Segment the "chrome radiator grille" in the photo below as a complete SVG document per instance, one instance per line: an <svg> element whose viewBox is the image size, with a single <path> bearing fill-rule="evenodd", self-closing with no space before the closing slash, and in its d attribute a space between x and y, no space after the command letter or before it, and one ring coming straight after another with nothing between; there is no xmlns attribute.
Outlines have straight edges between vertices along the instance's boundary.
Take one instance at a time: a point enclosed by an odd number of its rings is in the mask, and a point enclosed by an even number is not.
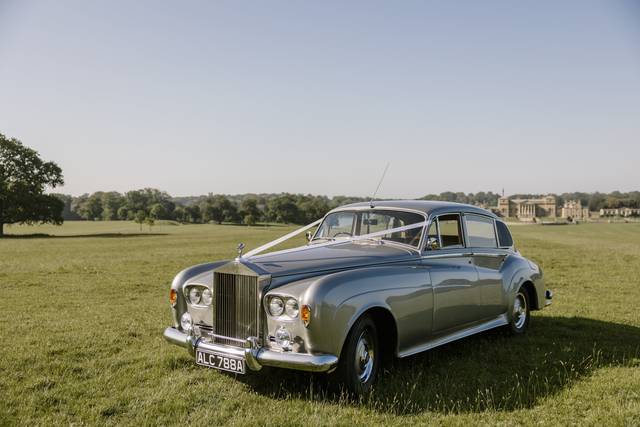
<svg viewBox="0 0 640 427"><path fill-rule="evenodd" d="M249 337L259 337L259 301L258 278L253 276L214 272L213 295L214 320L213 325L215 342L228 345L243 346L245 339Z"/></svg>

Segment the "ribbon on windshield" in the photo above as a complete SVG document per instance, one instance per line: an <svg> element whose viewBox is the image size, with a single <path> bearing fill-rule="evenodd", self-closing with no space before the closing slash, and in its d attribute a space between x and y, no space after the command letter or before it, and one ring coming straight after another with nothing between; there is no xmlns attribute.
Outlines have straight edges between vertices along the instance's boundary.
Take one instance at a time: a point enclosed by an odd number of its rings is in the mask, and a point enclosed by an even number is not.
<svg viewBox="0 0 640 427"><path fill-rule="evenodd" d="M241 258L248 258L264 251L297 235L319 224L323 220L321 219L314 221L314 222L292 232L281 237L244 254Z"/></svg>
<svg viewBox="0 0 640 427"><path fill-rule="evenodd" d="M270 254L280 254L311 249L319 247L329 246L362 240L366 240L390 234L423 227L428 223L424 221L400 227L393 228L358 236L354 236L332 240L328 242L277 251ZM312 223L257 248L244 254L241 258L249 258L267 250L319 224L322 220L322 218Z"/></svg>

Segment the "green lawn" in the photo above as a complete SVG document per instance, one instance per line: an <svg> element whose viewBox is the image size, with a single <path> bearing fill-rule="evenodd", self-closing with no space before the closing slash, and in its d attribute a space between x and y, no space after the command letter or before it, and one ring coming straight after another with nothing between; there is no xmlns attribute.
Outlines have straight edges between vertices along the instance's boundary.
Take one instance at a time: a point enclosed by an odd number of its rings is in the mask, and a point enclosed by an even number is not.
<svg viewBox="0 0 640 427"><path fill-rule="evenodd" d="M497 332L486 333L403 360L387 371L372 396L358 403L328 392L321 377L273 369L263 374L238 377L195 366L187 352L164 341L161 331L169 324L168 289L172 276L187 265L233 257L239 240L251 248L286 233L291 227L258 227L163 224L150 228L122 222L70 222L62 226L5 227L6 234L49 234L55 237L37 236L0 239L0 287L2 294L0 377L0 424L247 424L303 425L350 424L535 424L640 425L640 311L636 306L640 301L640 224L589 224L574 226L512 226L518 249L543 267L548 285L555 293L554 305L534 315L528 335L512 338Z"/></svg>

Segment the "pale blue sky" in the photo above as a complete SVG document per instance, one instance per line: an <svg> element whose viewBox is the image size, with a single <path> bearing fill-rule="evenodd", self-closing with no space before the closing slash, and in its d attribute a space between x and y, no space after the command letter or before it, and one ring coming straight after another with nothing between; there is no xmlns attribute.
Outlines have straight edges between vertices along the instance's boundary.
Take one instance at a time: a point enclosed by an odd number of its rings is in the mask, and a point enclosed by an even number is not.
<svg viewBox="0 0 640 427"><path fill-rule="evenodd" d="M417 197L437 191L475 191L537 192L636 190L640 188L640 4L635 1L450 1L327 2L295 1L218 2L14 1L0 0L0 132L20 139L63 167L67 184L61 191L73 194L103 190L123 191L150 185L177 195L213 193L278 192L366 195L372 192L387 161L392 163L379 195L386 197Z"/></svg>

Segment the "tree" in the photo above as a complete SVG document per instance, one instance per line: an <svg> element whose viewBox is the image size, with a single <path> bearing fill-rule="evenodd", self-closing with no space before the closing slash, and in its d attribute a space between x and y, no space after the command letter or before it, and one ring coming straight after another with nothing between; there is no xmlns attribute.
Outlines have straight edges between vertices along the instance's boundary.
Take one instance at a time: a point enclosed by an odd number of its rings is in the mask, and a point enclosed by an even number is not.
<svg viewBox="0 0 640 427"><path fill-rule="evenodd" d="M103 215L103 207L102 200L104 193L102 192L96 192L84 198L82 202L78 204L77 208L77 212L83 219L88 220L97 220L102 219Z"/></svg>
<svg viewBox="0 0 640 427"><path fill-rule="evenodd" d="M185 210L185 219L187 222L194 223L200 223L202 219L201 208L197 205L189 205L184 208Z"/></svg>
<svg viewBox="0 0 640 427"><path fill-rule="evenodd" d="M61 194L56 193L51 195L59 199L63 202L64 206L62 213L63 220L78 220L82 218L72 210L74 199L71 195Z"/></svg>
<svg viewBox="0 0 640 427"><path fill-rule="evenodd" d="M299 213L298 214L299 216L296 222L301 223L310 223L324 216L330 209L327 199L321 196L313 196L310 195L306 196L300 196L297 205Z"/></svg>
<svg viewBox="0 0 640 427"><path fill-rule="evenodd" d="M150 232L152 228L155 223L154 218L150 216L146 218L145 223L149 226L149 230Z"/></svg>
<svg viewBox="0 0 640 427"><path fill-rule="evenodd" d="M150 212L149 217L153 219L164 219L167 215L166 209L165 208L162 204L158 203L155 204L150 207Z"/></svg>
<svg viewBox="0 0 640 427"><path fill-rule="evenodd" d="M243 217L243 222L247 225L253 225L257 222L261 215L261 211L258 207L258 202L256 198L250 197L242 201L239 214Z"/></svg>
<svg viewBox="0 0 640 427"><path fill-rule="evenodd" d="M126 220L129 219L129 211L127 207L126 206L122 206L118 209L117 214L118 219L122 220Z"/></svg>
<svg viewBox="0 0 640 427"><path fill-rule="evenodd" d="M214 221L220 224L224 221L237 222L240 220L236 206L226 197L223 195L214 195L210 194L200 203L200 209L202 213L202 217L205 222Z"/></svg>
<svg viewBox="0 0 640 427"><path fill-rule="evenodd" d="M53 162L44 162L36 151L23 145L20 141L14 138L9 139L0 133L0 236L2 236L4 224L21 223L49 222L60 225L63 221L62 214L64 207L64 202L52 195L45 195L44 191L48 188L54 188L64 183L61 168Z"/></svg>
<svg viewBox="0 0 640 427"><path fill-rule="evenodd" d="M140 225L140 231L142 231L142 225L145 221L147 217L146 213L142 210L138 210L135 215L135 217L134 221Z"/></svg>
<svg viewBox="0 0 640 427"><path fill-rule="evenodd" d="M185 215L186 215L184 207L178 205L175 208L172 215L174 220L178 221L179 222L186 222L185 219Z"/></svg>
<svg viewBox="0 0 640 427"><path fill-rule="evenodd" d="M296 223L299 217L299 210L293 195L289 194L282 194L269 200L267 207L268 216L270 220L281 223Z"/></svg>
<svg viewBox="0 0 640 427"><path fill-rule="evenodd" d="M124 197L120 193L112 191L113 192L107 192L102 194L101 200L102 212L102 218L105 220L114 220L118 219L118 211L124 203Z"/></svg>
<svg viewBox="0 0 640 427"><path fill-rule="evenodd" d="M252 226L256 224L257 222L257 220L255 216L251 214L250 214L243 216L243 222L245 225Z"/></svg>

